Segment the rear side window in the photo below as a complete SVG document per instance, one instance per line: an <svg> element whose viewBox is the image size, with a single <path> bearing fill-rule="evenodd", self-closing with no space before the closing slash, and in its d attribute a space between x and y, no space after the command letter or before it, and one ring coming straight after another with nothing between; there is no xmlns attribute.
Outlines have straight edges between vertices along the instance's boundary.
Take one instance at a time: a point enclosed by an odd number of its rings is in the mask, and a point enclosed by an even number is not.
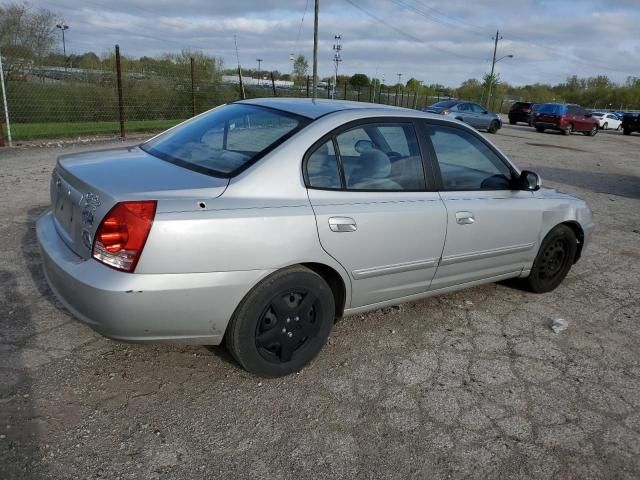
<svg viewBox="0 0 640 480"><path fill-rule="evenodd" d="M472 134L463 130L439 125L430 125L429 129L431 142L435 151L442 179L444 190L453 191L476 190L507 190L511 188L511 170L485 143Z"/></svg>
<svg viewBox="0 0 640 480"><path fill-rule="evenodd" d="M318 147L307 156L306 165L306 177L307 185L312 188L376 191L425 191L425 182L423 166L415 130L411 123L371 123L350 129L339 134ZM334 153L334 141L338 149Z"/></svg>
<svg viewBox="0 0 640 480"><path fill-rule="evenodd" d="M329 140L315 149L313 153L308 157L307 164L307 174L309 186L314 188L331 189L341 189L341 182L337 160L334 147L332 140Z"/></svg>
<svg viewBox="0 0 640 480"><path fill-rule="evenodd" d="M542 104L536 111L541 114L554 115L565 115L566 106L559 104Z"/></svg>
<svg viewBox="0 0 640 480"><path fill-rule="evenodd" d="M192 119L152 139L141 146L143 150L162 159L200 172L217 176L231 176L267 153L306 125L309 120L283 112L267 108L243 104L231 104Z"/></svg>

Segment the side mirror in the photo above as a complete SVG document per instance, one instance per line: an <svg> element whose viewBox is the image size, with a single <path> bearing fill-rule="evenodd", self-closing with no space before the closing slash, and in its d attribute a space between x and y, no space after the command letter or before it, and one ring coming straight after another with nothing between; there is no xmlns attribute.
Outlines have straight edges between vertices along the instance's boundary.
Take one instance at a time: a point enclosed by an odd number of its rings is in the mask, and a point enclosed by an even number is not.
<svg viewBox="0 0 640 480"><path fill-rule="evenodd" d="M373 142L372 142L368 140L359 140L354 144L354 149L360 154L366 151L371 150L375 148Z"/></svg>
<svg viewBox="0 0 640 480"><path fill-rule="evenodd" d="M537 173L527 170L523 170L520 175L519 182L521 190L536 191L540 189L541 185L541 181L540 177Z"/></svg>

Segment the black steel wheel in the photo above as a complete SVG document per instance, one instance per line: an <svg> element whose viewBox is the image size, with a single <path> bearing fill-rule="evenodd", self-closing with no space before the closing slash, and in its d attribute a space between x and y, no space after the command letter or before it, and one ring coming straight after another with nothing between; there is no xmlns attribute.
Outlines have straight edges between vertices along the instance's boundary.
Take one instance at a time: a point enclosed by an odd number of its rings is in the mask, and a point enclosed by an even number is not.
<svg viewBox="0 0 640 480"><path fill-rule="evenodd" d="M577 248L577 240L575 234L571 228L566 225L561 224L553 228L546 236L543 241L535 260L531 271L529 277L525 279L525 286L530 290L536 293L545 293L554 290L564 279L568 273L574 261Z"/></svg>
<svg viewBox="0 0 640 480"><path fill-rule="evenodd" d="M227 348L240 365L249 371L260 376L273 377L281 376L300 370L317 355L325 343L335 320L335 302L331 289L324 279L314 272L304 267L300 266L285 269L271 275L253 289L240 304L231 321L225 336Z"/></svg>

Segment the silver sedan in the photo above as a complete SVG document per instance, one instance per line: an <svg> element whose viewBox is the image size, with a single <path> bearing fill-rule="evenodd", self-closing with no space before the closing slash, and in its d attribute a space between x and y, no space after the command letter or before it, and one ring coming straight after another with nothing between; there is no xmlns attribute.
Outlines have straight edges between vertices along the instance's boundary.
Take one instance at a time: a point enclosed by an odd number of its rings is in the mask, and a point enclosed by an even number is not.
<svg viewBox="0 0 640 480"><path fill-rule="evenodd" d="M437 115L371 104L299 99L257 99L228 104L195 117L138 146L59 157L51 178L51 208L36 223L48 284L69 311L103 335L123 341L140 342L172 341L203 344L225 344L240 365L261 376L280 376L301 369L321 350L337 318L512 277L533 292L550 292L560 284L589 241L594 227L591 211L584 201L540 186L540 178L531 171L520 171L492 144L470 127Z"/></svg>
<svg viewBox="0 0 640 480"><path fill-rule="evenodd" d="M490 133L496 133L502 126L502 121L499 116L495 113L488 112L485 108L476 103L460 100L444 100L423 109L423 111L430 113L434 113L446 116L468 124L477 129L482 129L486 130Z"/></svg>

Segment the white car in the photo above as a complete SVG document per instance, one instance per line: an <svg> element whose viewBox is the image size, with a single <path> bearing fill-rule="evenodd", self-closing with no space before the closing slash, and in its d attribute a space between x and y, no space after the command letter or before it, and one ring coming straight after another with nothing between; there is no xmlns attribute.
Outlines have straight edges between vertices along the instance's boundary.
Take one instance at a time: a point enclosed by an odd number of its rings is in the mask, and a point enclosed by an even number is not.
<svg viewBox="0 0 640 480"><path fill-rule="evenodd" d="M611 129L620 130L622 122L615 114L609 113L595 112L591 115L599 120L599 127L604 130Z"/></svg>

